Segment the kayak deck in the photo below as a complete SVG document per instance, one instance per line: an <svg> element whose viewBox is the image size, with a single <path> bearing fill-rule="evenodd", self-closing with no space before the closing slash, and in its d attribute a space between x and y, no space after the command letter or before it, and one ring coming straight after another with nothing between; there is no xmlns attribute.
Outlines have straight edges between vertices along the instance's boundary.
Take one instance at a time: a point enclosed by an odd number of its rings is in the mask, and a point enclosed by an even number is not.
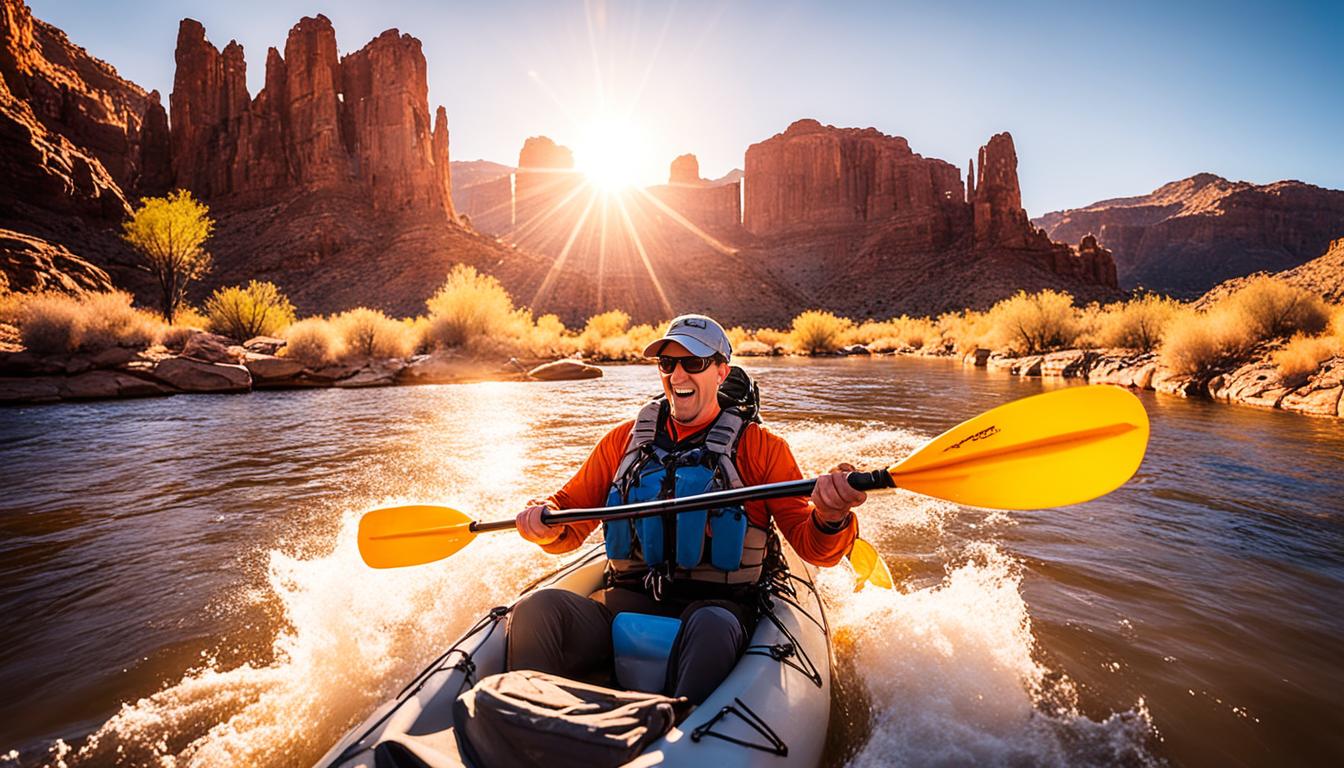
<svg viewBox="0 0 1344 768"><path fill-rule="evenodd" d="M721 685L698 708L628 765L709 766L813 766L819 763L829 720L832 659L826 615L812 578L812 568L781 541L782 564L767 577L763 612L741 659ZM504 671L506 617L511 606L491 609L436 660L329 751L316 765L346 768L387 764L439 766L464 766L453 731L453 702L482 678ZM564 589L587 596L602 586L606 555L599 544L523 590Z"/></svg>

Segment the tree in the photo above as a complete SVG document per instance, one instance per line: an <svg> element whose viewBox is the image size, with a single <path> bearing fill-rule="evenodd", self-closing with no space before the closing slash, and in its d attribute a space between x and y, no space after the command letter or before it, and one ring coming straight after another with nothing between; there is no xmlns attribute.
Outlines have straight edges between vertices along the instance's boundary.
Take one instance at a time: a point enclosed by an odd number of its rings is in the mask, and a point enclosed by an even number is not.
<svg viewBox="0 0 1344 768"><path fill-rule="evenodd" d="M155 276L160 290L160 309L164 320L171 324L178 308L183 302L188 284L208 273L211 266L211 257L202 247L213 231L214 221L208 217L208 207L194 199L189 191L177 190L164 197L142 198L141 205L123 227L123 238L145 258L147 270Z"/></svg>
<svg viewBox="0 0 1344 768"><path fill-rule="evenodd" d="M294 307L273 283L253 280L246 287L234 286L218 289L206 300L205 307L211 330L241 341L263 335L272 336L296 320Z"/></svg>

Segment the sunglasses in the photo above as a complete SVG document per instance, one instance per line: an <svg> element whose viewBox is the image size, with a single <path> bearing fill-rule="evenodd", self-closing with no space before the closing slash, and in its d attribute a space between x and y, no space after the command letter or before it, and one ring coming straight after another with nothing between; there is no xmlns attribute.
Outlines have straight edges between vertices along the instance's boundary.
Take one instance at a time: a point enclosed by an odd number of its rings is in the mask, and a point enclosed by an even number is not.
<svg viewBox="0 0 1344 768"><path fill-rule="evenodd" d="M665 356L658 356L658 367L663 374L672 374L679 363L687 374L697 374L709 368L715 361L715 357L705 357L687 356L683 357Z"/></svg>

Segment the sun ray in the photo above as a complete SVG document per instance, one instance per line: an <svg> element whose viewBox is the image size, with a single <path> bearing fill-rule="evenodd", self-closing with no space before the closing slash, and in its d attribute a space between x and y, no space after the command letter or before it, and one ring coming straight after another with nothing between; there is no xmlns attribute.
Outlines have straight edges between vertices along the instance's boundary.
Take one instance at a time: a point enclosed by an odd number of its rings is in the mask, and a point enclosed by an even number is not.
<svg viewBox="0 0 1344 768"><path fill-rule="evenodd" d="M599 313L603 311L604 303L604 283L606 264L607 236L609 223L610 193L603 193L603 199L600 214L601 218L597 270L596 303L595 312Z"/></svg>
<svg viewBox="0 0 1344 768"><path fill-rule="evenodd" d="M576 184L573 189L548 208L534 215L526 221L516 227L510 234L510 241L517 243L531 235L566 206L586 188L591 185L581 182ZM556 179L550 184L544 185L543 189L535 190L524 199L544 198L565 179ZM528 170L529 173L555 173L548 169ZM515 199L515 209L518 202L524 201Z"/></svg>
<svg viewBox="0 0 1344 768"><path fill-rule="evenodd" d="M539 311L543 300L552 289L563 267L576 240L591 212L599 193L596 189L592 189L587 204L572 228L564 245L559 254L553 262L539 287L534 295L530 305L534 311Z"/></svg>
<svg viewBox="0 0 1344 768"><path fill-rule="evenodd" d="M723 255L735 255L737 250L726 245L703 230L674 209L643 188L637 187L636 191L671 219L703 241L717 252Z"/></svg>
<svg viewBox="0 0 1344 768"><path fill-rule="evenodd" d="M663 317L673 317L672 306L656 273L638 232L632 222L623 200L618 194L616 198L617 206L623 220L626 231L631 239L656 292L660 302Z"/></svg>

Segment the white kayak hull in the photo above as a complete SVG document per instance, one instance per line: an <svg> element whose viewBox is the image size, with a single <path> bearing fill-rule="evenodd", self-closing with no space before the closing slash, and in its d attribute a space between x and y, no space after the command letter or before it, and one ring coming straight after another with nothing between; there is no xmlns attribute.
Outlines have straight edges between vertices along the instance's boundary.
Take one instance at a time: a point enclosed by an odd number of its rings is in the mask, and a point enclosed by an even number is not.
<svg viewBox="0 0 1344 768"><path fill-rule="evenodd" d="M832 660L828 626L821 599L813 582L813 569L785 543L781 545L788 568L770 579L770 611L760 619L743 657L722 684L701 706L629 765L695 768L750 766L815 766L820 763L829 721ZM453 701L481 678L504 671L505 610L501 608L486 616L397 696L379 708L316 763L331 768L375 767L375 749L380 743L393 742L431 766L464 766L453 732ZM587 595L601 588L605 561L600 544L528 589L555 588Z"/></svg>

